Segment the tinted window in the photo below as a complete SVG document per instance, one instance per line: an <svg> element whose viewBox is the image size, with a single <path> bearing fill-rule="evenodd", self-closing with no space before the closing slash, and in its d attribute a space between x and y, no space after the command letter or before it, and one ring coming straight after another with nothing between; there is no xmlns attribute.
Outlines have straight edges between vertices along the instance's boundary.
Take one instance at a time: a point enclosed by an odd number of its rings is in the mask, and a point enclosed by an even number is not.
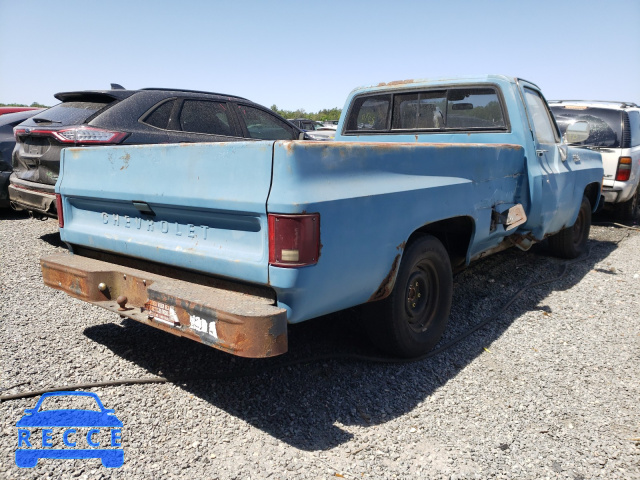
<svg viewBox="0 0 640 480"><path fill-rule="evenodd" d="M436 91L395 95L393 112L392 129L439 129L444 128L444 111L446 111L446 92L442 91Z"/></svg>
<svg viewBox="0 0 640 480"><path fill-rule="evenodd" d="M575 145L582 145L617 148L621 147L622 128L622 112L618 110L585 107L581 106L561 106L553 105L552 109L561 132L564 136L567 127L577 121L584 121L588 123L590 133L588 138L582 142Z"/></svg>
<svg viewBox="0 0 640 480"><path fill-rule="evenodd" d="M389 115L391 100L391 95L379 95L375 96L355 98L353 106L350 112L347 128L347 130L358 131L365 131L386 130L387 126L387 119Z"/></svg>
<svg viewBox="0 0 640 480"><path fill-rule="evenodd" d="M234 132L230 124L228 113L228 107L226 103L208 101L190 100L186 100L183 105L180 115L180 125L182 130L188 132L211 134L229 136L233 136Z"/></svg>
<svg viewBox="0 0 640 480"><path fill-rule="evenodd" d="M631 147L635 147L640 145L640 112L636 111L632 111L628 113L629 117L630 126L631 142Z"/></svg>
<svg viewBox="0 0 640 480"><path fill-rule="evenodd" d="M148 124L159 128L166 129L168 125L170 117L175 101L176 100L171 100L163 103L153 110L143 121Z"/></svg>
<svg viewBox="0 0 640 480"><path fill-rule="evenodd" d="M244 105L238 105L238 110L246 125L250 138L268 140L291 140L296 138L292 129L288 125L278 118L260 109Z"/></svg>
<svg viewBox="0 0 640 480"><path fill-rule="evenodd" d="M83 123L91 116L111 103L112 102L63 102L40 113L32 118L29 122L34 122L38 124L46 124L50 122L36 122L37 119L50 121L58 125L74 125Z"/></svg>
<svg viewBox="0 0 640 480"><path fill-rule="evenodd" d="M506 125L497 93L494 89L488 88L481 89L477 88L474 89L453 89L448 91L446 122L446 128L472 129L477 128L504 128Z"/></svg>
<svg viewBox="0 0 640 480"><path fill-rule="evenodd" d="M551 144L556 143L556 137L554 133L555 128L554 127L545 102L538 92L527 88L525 88L525 98L529 112L534 124L535 135L538 141L543 144Z"/></svg>

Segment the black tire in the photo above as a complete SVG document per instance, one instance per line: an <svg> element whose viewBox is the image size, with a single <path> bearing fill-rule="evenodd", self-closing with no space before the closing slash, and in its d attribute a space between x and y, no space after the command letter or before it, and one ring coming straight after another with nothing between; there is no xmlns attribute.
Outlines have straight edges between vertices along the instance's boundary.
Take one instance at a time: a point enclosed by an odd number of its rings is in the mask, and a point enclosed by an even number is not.
<svg viewBox="0 0 640 480"><path fill-rule="evenodd" d="M640 184L634 194L630 199L622 203L616 205L616 213L618 218L622 221L631 221L635 220L638 216L640 207L639 202L640 204Z"/></svg>
<svg viewBox="0 0 640 480"><path fill-rule="evenodd" d="M553 236L549 237L549 247L553 254L562 258L571 259L577 258L586 251L591 223L592 208L588 199L583 196L579 212L575 223L570 227L565 228Z"/></svg>
<svg viewBox="0 0 640 480"><path fill-rule="evenodd" d="M401 262L393 291L385 299L370 305L371 316L365 320L372 340L379 348L393 355L408 358L417 357L429 352L437 343L445 330L451 308L453 284L451 265L447 251L439 240L433 236L425 235L416 239L406 249Z"/></svg>

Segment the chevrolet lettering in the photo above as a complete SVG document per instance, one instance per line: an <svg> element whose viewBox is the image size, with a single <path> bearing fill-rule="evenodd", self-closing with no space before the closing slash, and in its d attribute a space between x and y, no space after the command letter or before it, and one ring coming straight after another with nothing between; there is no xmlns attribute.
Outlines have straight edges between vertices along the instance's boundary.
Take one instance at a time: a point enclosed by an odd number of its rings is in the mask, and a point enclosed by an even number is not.
<svg viewBox="0 0 640 480"><path fill-rule="evenodd" d="M181 224L177 222L159 221L155 221L151 219L143 219L139 217L131 217L127 215L121 216L117 214L109 214L103 211L102 215L102 223L106 225L112 225L117 227L141 229L148 231L157 231L166 234L170 233L179 236L185 235L186 237L207 239L207 234L209 227L205 225Z"/></svg>

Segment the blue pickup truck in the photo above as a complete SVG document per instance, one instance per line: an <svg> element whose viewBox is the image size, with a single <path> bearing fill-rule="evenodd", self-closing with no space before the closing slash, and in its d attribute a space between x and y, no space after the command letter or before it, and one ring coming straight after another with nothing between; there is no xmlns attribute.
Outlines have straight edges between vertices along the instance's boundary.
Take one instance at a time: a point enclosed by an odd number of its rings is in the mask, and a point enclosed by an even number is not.
<svg viewBox="0 0 640 480"><path fill-rule="evenodd" d="M334 141L255 141L213 144L148 145L64 149L56 187L61 237L71 252L40 259L45 284L124 316L243 357L269 357L287 352L287 325L362 304L376 302L365 322L369 335L379 347L396 356L416 357L430 350L440 339L448 320L452 298L452 272L488 254L513 246L525 249L547 238L551 252L566 258L577 257L585 250L593 211L599 202L603 170L599 153L570 147L562 138L539 87L521 79L492 75L479 77L395 82L354 90L347 99ZM588 127L578 122L565 134L576 141L588 134Z"/></svg>

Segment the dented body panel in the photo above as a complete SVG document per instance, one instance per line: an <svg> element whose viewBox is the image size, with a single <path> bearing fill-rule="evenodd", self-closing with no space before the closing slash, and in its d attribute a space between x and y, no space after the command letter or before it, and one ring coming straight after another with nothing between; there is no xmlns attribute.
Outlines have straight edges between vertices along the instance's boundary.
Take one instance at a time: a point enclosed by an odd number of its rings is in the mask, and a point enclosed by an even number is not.
<svg viewBox="0 0 640 480"><path fill-rule="evenodd" d="M501 242L505 235L504 231L489 229L492 208L496 205L519 203L528 204L527 183L523 149L517 145L457 144L419 144L356 142L278 142L274 147L273 183L267 207L269 211L287 213L320 212L322 251L317 266L298 270L269 267L270 284L277 291L279 303L288 308L290 321L295 322L386 296L393 281L403 246L413 232L428 224L455 217L469 217L474 224L485 227L475 231L469 255ZM326 310L330 299L334 310Z"/></svg>
<svg viewBox="0 0 640 480"><path fill-rule="evenodd" d="M582 150L575 154L560 143L552 151L537 144L533 124L538 120L526 105L525 96L538 92L534 84L505 77L493 76L461 80L447 79L433 85L488 85L499 91L507 126L489 131L449 132L445 131L351 134L344 129L350 106L361 95L426 88L430 82L394 82L352 92L343 111L335 142L271 141L206 144L128 146L64 150L56 192L61 194L65 222L60 235L76 254L41 260L47 285L129 317L238 355L262 357L286 352L286 325L386 297L392 291L405 248L417 232L434 232L444 239L465 234L455 246L461 265L516 244L522 249L574 223L584 194L596 207L603 173L599 154ZM310 267L286 268L269 264L269 214L317 214L321 231L319 256ZM122 308L116 295L128 297ZM99 287L105 284L109 299Z"/></svg>

